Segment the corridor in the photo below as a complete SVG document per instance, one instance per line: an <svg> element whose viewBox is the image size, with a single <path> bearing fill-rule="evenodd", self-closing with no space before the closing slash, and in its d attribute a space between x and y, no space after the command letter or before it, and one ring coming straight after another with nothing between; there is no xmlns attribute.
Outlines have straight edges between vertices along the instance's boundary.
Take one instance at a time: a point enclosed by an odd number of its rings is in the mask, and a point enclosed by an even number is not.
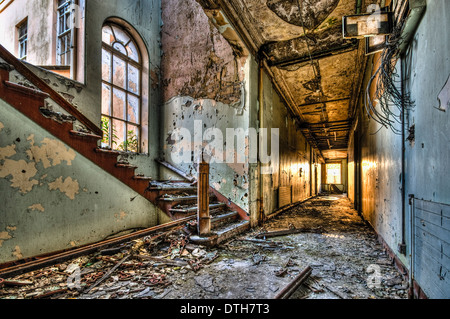
<svg viewBox="0 0 450 319"><path fill-rule="evenodd" d="M450 299L450 118L450 0L59 0L0 0L0 209L0 299L155 299L159 300L210 299Z"/></svg>
<svg viewBox="0 0 450 319"><path fill-rule="evenodd" d="M262 226L241 234L213 248L207 248L185 242L182 247L176 245L182 237L182 233L174 233L163 240L153 241L146 237L107 250L117 253L109 256L106 251L85 256L9 279L13 283L0 289L0 298L37 298L64 299L68 298L89 299L272 299L308 265L312 268L311 276L296 290L290 299L406 299L408 292L408 280L400 273L372 230L351 207L349 200L342 195L313 198L270 219ZM295 233L263 239L264 234L290 229ZM75 269L81 269L78 289L68 289L74 283L72 275ZM108 272L110 276L98 285L93 285ZM118 267L113 267L126 256L130 257Z"/></svg>

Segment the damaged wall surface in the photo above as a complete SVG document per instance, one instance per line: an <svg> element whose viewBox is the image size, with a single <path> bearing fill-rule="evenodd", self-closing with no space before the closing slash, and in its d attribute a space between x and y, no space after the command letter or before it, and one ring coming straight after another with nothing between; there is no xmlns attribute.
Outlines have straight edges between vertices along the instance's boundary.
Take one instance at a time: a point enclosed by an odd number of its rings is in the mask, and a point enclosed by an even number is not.
<svg viewBox="0 0 450 319"><path fill-rule="evenodd" d="M195 121L201 122L203 132L210 128L218 128L226 137L226 129L258 129L258 104L258 63L253 58L238 54L241 50L233 50L233 41L226 39L227 27L220 28L227 24L219 19L220 13L207 10L208 16L196 1L187 1L182 4L177 1L165 1L163 5L162 17L163 21L162 40L164 51L162 66L165 94L163 139L165 159L170 162L175 141L170 137L175 129L185 128L194 136ZM299 201L311 196L311 151L310 146L287 110L286 106L274 88L271 80L266 73L264 77L264 120L263 127L268 129L267 145L269 146L268 155L270 155L271 129L279 129L280 158L272 174L258 175L258 165L247 160L245 164L215 163L211 164L211 185L249 212L253 223L258 221L259 182L263 182L264 213L268 215L280 208L279 191L288 192L288 203ZM244 148L234 148L237 154L255 155L247 153L258 148L254 141L248 138ZM196 172L195 158L192 163L181 164L182 169L195 176ZM184 8L176 10L180 5Z"/></svg>
<svg viewBox="0 0 450 319"><path fill-rule="evenodd" d="M199 131L203 138L208 129L216 128L220 131L223 144L218 146L217 155L223 163L212 162L210 168L210 185L247 211L248 209L249 185L248 163L244 161L226 162L227 138L227 129L241 129L245 132L249 127L249 107L251 100L248 77L251 60L247 61L248 57L236 57L230 45L211 22L201 7L194 1L179 2L175 0L163 1L162 12L163 25L162 32L162 41L164 52L162 63L162 83L164 90L164 95L162 139L165 160L174 164L172 154L179 145L174 139L172 135L176 129L185 128L192 137L191 141L185 140L184 148L194 150L195 125L199 125ZM190 175L197 176L198 158L188 157L192 160L175 165ZM233 152L241 154L249 154L249 142L247 138L244 144L236 142ZM211 135L210 140L202 140L204 146L220 137ZM234 158L238 154L229 154Z"/></svg>
<svg viewBox="0 0 450 319"><path fill-rule="evenodd" d="M349 194L365 217L405 266L411 270L410 254L421 254L420 260L416 260L415 279L428 297L435 298L449 297L444 287L447 279L441 274L448 273L448 248L450 244L448 222L444 209L440 208L436 211L429 209L428 216L439 216L439 221L430 222L426 216L414 218L418 228L411 229L411 209L409 195L427 203L431 207L443 207L450 202L448 171L447 163L450 156L448 133L450 129L447 112L440 111L438 98L450 74L449 61L449 41L441 41L449 38L447 13L450 9L448 2L428 1L426 11L403 59L398 61L396 68L400 76L403 63L404 91L410 94L415 107L406 112L405 134L405 176L402 176L402 137L388 129L382 128L373 120L369 119L364 108L364 99L361 95L357 124L349 145ZM363 88L367 86L369 78L378 65L377 61L379 54L371 57L367 66ZM405 219L402 218L402 177L405 183ZM403 240L407 246L404 254L399 251L399 246ZM414 231L415 245L411 241L411 231ZM436 28L443 30L442 35L435 32ZM421 213L414 208L414 214ZM403 235L402 227L406 228Z"/></svg>
<svg viewBox="0 0 450 319"><path fill-rule="evenodd" d="M102 240L107 237L129 229L150 227L158 224L159 212L149 201L97 167L92 163L48 133L2 100L0 100L0 191L3 203L0 209L0 263L21 259L70 248Z"/></svg>

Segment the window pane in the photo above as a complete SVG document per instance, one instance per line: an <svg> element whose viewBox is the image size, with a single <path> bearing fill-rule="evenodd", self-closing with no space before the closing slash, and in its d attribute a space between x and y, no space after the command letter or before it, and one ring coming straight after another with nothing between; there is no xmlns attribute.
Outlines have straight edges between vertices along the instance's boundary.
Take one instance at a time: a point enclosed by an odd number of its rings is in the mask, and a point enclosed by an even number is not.
<svg viewBox="0 0 450 319"><path fill-rule="evenodd" d="M128 67L128 91L139 95L140 94L139 89L140 80L139 77L139 70L133 66L129 64Z"/></svg>
<svg viewBox="0 0 450 319"><path fill-rule="evenodd" d="M104 26L102 30L102 41L109 45L111 45L115 40L111 30L110 26Z"/></svg>
<svg viewBox="0 0 450 319"><path fill-rule="evenodd" d="M124 45L120 44L122 43L117 42L113 44L114 49L115 49L121 53L125 55L127 55L127 51L124 46Z"/></svg>
<svg viewBox="0 0 450 319"><path fill-rule="evenodd" d="M327 180L327 184L341 184L341 164L327 164L326 166Z"/></svg>
<svg viewBox="0 0 450 319"><path fill-rule="evenodd" d="M126 141L127 151L128 151L137 153L139 149L139 131L138 127L132 125L128 125L127 130L127 143Z"/></svg>
<svg viewBox="0 0 450 319"><path fill-rule="evenodd" d="M108 85L103 83L102 86L102 114L107 115L111 115L111 87Z"/></svg>
<svg viewBox="0 0 450 319"><path fill-rule="evenodd" d="M111 53L103 49L102 50L102 79L106 81L111 82Z"/></svg>
<svg viewBox="0 0 450 319"><path fill-rule="evenodd" d="M139 111L140 107L139 103L139 99L132 95L128 94L128 121L133 123L138 124L140 123L140 116Z"/></svg>
<svg viewBox="0 0 450 319"><path fill-rule="evenodd" d="M113 149L124 150L124 141L126 140L125 133L126 127L126 123L122 121L117 120L113 120L113 139L115 143L113 145Z"/></svg>
<svg viewBox="0 0 450 319"><path fill-rule="evenodd" d="M137 62L139 62L139 56L137 48L134 42L130 42L128 46L127 45L128 56L133 60Z"/></svg>
<svg viewBox="0 0 450 319"><path fill-rule="evenodd" d="M117 89L114 88L113 95L113 116L117 118L125 120L126 118L125 111L126 113L125 99L126 95L124 94L126 93L121 90Z"/></svg>
<svg viewBox="0 0 450 319"><path fill-rule="evenodd" d="M114 31L115 37L116 35L116 40L120 42L125 45L126 44L130 41L130 39L128 35L121 29L115 26L112 26L112 27Z"/></svg>
<svg viewBox="0 0 450 319"><path fill-rule="evenodd" d="M101 142L103 147L110 147L111 145L111 121L109 118L102 116L101 121L102 121L102 125L103 137Z"/></svg>
<svg viewBox="0 0 450 319"><path fill-rule="evenodd" d="M125 79L126 65L125 61L115 56L113 58L113 84L114 84L122 88L125 88Z"/></svg>

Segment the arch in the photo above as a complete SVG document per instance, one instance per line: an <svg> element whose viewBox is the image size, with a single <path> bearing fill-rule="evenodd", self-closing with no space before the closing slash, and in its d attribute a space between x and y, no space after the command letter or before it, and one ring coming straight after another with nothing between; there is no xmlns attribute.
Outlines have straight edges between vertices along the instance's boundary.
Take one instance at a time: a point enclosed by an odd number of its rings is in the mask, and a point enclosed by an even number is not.
<svg viewBox="0 0 450 319"><path fill-rule="evenodd" d="M139 153L148 153L148 68L149 62L147 50L141 37L129 24L119 18L110 18L103 23L102 30L102 126L104 133L102 146L117 150Z"/></svg>

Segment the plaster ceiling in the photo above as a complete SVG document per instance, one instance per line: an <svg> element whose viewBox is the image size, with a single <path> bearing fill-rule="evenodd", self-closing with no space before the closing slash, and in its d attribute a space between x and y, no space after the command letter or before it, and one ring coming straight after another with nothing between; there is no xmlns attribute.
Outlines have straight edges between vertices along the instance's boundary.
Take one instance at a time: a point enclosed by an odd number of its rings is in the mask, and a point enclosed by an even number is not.
<svg viewBox="0 0 450 319"><path fill-rule="evenodd" d="M345 40L342 36L342 16L356 14L358 0L217 0L197 0L204 6L215 7L223 10L232 23L247 35L247 43L251 43L256 54L265 57L274 81L285 98L305 135L312 145L318 148L325 158L345 157L350 127L353 115L354 101L361 78L364 56L360 43L355 40ZM340 150L334 152L329 150Z"/></svg>

